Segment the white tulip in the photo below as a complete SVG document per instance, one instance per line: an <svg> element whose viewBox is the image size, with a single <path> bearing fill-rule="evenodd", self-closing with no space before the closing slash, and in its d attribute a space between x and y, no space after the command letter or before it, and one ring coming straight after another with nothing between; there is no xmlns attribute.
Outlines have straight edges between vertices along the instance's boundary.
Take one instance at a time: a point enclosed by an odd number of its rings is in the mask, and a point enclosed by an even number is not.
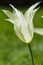
<svg viewBox="0 0 43 65"><path fill-rule="evenodd" d="M1 10L10 18L5 20L7 20L14 24L14 29L16 34L20 39L26 43L32 42L31 41L33 37L34 32L39 34L43 35L43 29L35 28L37 29L34 28L33 23L33 19L36 12L39 8L35 8L37 9L34 8L41 2L39 2L35 4L30 7L24 14L23 16L23 13L21 11L17 10L14 6L10 4L10 5L13 9L13 13L9 12L11 11L5 10Z"/></svg>

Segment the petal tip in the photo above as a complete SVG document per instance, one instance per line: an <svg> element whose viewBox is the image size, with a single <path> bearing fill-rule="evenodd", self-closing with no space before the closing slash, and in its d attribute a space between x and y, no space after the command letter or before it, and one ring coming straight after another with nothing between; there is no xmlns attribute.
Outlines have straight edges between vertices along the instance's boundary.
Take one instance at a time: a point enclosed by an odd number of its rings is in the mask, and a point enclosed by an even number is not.
<svg viewBox="0 0 43 65"><path fill-rule="evenodd" d="M40 17L43 18L43 16Z"/></svg>

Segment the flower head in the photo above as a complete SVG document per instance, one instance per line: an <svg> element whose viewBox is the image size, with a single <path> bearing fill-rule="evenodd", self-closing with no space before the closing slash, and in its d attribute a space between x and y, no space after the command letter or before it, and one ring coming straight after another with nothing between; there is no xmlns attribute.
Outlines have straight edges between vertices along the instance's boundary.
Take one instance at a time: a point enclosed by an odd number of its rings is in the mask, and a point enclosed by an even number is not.
<svg viewBox="0 0 43 65"><path fill-rule="evenodd" d="M30 7L24 14L24 16L22 12L17 9L12 5L10 3L10 5L13 9L13 13L9 12L11 11L5 10L1 10L10 18L5 20L7 20L11 22L12 24L13 22L15 32L18 37L23 41L26 43L28 43L32 40L33 36L34 31L35 32L40 34L43 35L43 33L39 32L43 30L38 28L35 29L33 25L33 22L32 22L35 14L36 12L39 8L35 8L37 9L34 8L41 2L39 2L35 4Z"/></svg>

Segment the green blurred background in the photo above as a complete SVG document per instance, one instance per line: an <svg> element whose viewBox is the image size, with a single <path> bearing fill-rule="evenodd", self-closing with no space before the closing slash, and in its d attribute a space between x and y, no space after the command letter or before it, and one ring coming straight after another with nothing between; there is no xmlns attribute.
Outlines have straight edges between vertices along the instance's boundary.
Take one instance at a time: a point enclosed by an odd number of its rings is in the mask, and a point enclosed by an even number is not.
<svg viewBox="0 0 43 65"><path fill-rule="evenodd" d="M27 9L29 7L33 4L41 0L29 0L31 1L27 0L15 0L17 1L13 0L2 0L4 1L0 0L0 61L0 65L32 65L30 53L28 47L28 45L24 43L20 40L18 38L15 33L13 26L13 24L8 21L3 20L7 18L8 18L1 10L4 9L6 9L12 11L12 10L9 5L9 3L13 4L13 5L24 13ZM32 40L30 44L31 44L32 52L33 52L34 60L35 65L43 65L43 36L37 35L39 34L34 34L33 40ZM40 6L40 9L37 11L33 20L34 27L38 27L41 28L39 27L43 28L43 19L41 17L43 14L43 0L39 6Z"/></svg>

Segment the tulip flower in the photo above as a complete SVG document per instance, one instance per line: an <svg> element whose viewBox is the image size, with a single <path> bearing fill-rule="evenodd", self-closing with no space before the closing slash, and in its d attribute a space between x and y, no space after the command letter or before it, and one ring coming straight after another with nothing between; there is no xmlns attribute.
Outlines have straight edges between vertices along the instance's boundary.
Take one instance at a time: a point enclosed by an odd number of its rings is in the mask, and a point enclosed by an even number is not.
<svg viewBox="0 0 43 65"><path fill-rule="evenodd" d="M35 10L35 7L41 2L39 2L33 5L27 10L26 11L24 14L13 6L13 5L10 4L10 5L13 9L13 13L9 12L11 11L5 10L1 10L10 18L5 20L7 20L11 22L14 26L14 29L16 34L19 38L20 39L26 43L30 43L33 37L34 33L34 32L39 34L43 35L42 29L36 28L34 28L33 22L33 18L34 18L36 11L40 8L36 8ZM41 30L41 31L40 32L40 30Z"/></svg>
<svg viewBox="0 0 43 65"><path fill-rule="evenodd" d="M19 39L20 39L24 42L28 44L29 43L30 43L33 38L34 33L39 33L37 34L43 35L43 28L34 28L33 22L33 18L34 18L36 12L38 11L39 7L38 8L34 8L41 2L39 2L33 5L27 10L26 11L24 14L13 6L13 5L10 4L10 5L13 9L13 12L11 12L7 10L1 10L10 18L5 20L12 22L11 23L15 26L14 27L15 32ZM32 61L33 65L34 65L33 57L30 45L29 44L30 54L31 52Z"/></svg>

